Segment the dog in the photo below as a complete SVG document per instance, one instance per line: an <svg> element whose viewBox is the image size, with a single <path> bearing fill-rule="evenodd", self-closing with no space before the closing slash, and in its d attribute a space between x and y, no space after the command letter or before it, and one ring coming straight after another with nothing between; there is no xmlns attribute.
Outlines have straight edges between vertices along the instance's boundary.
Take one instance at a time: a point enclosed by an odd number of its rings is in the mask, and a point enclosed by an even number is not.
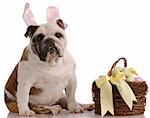
<svg viewBox="0 0 150 118"><path fill-rule="evenodd" d="M4 93L6 105L11 112L16 112L23 116L32 116L38 113L50 113L50 112L54 115L58 114L62 109L67 109L71 112L76 113L81 113L85 110L89 108L90 105L82 105L76 102L75 97L75 93L77 85L75 70L76 66L75 62L73 58L66 48L67 42L65 32L66 24L60 19L58 19L54 22L38 25L30 25L27 29L25 36L30 38L30 42L28 46L24 50L21 59L10 76L6 84Z"/></svg>

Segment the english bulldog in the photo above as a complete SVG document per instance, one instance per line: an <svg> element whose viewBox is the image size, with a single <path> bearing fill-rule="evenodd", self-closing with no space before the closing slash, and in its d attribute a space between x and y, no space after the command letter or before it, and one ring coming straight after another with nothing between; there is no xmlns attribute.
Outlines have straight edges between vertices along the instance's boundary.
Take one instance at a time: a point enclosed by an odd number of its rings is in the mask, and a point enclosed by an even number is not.
<svg viewBox="0 0 150 118"><path fill-rule="evenodd" d="M8 108L11 112L17 112L23 116L32 116L38 113L51 113L55 115L59 113L63 109L67 109L71 112L76 113L81 113L90 106L88 105L82 105L76 102L75 97L75 93L77 85L75 70L76 67L74 59L66 48L67 44L65 32L66 24L60 19L56 19L52 21L45 24L37 25L33 20L33 16L28 6L26 4L25 13L29 14L28 18L24 18L27 24L29 25L25 34L25 37L30 37L30 42L28 46L24 49L23 54L21 59L10 76L6 84L4 94L5 92L5 101ZM53 8L51 15L55 16L57 10Z"/></svg>

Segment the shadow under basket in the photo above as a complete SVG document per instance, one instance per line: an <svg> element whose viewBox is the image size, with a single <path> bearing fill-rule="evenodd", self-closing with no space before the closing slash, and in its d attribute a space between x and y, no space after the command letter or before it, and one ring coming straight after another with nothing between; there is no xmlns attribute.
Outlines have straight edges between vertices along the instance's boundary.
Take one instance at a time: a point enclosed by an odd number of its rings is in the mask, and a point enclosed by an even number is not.
<svg viewBox="0 0 150 118"><path fill-rule="evenodd" d="M131 88L133 92L134 93L137 100L137 102L134 101L133 103L133 107L131 111L124 101L121 96L116 86L112 84L111 83L112 87L113 98L114 110L114 116L121 116L134 115L138 115L143 114L145 110L146 100L146 96L148 87L145 81L138 81L130 82L126 81ZM100 100L101 102L100 97L100 90L97 86L95 80L92 85L92 90L93 100L95 104L95 112L96 114L100 114L101 116L101 105ZM108 73L108 75L111 75L112 71L112 70L121 59L124 59L125 63L124 64L125 67L127 67L127 63L125 58L120 58L119 60L114 63L111 69ZM112 115L109 111L104 115Z"/></svg>

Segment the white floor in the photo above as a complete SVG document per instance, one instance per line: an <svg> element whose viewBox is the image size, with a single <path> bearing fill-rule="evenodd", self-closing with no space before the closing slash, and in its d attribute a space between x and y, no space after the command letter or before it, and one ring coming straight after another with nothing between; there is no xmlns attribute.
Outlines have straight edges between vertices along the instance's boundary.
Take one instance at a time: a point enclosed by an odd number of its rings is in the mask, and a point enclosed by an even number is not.
<svg viewBox="0 0 150 118"><path fill-rule="evenodd" d="M94 113L94 111L89 111L91 112L87 111L81 114L72 114L67 111L64 111L62 112L58 115L57 116L47 115L37 115L33 117L29 117L32 118L101 118L101 116ZM124 116L118 117L112 117L115 118L149 118L144 115L139 115L137 116L128 116L122 117ZM14 113L9 113L7 117L8 118L30 118L28 117L20 117L18 114ZM107 117L109 116L105 117L106 118L113 118L111 117Z"/></svg>
<svg viewBox="0 0 150 118"><path fill-rule="evenodd" d="M20 116L16 113L8 113L8 110L6 110L6 107L5 107L1 109L0 110L0 114L1 112L0 118L7 118L5 117L10 118L101 118L101 116L94 113L94 111L85 111L84 113L76 114L69 113L69 112L65 110L60 113L59 115L55 116L49 115L51 114L44 115L40 115L40 114L33 117L22 117ZM124 116L117 117L113 117L114 118L150 118L150 92L148 92L147 97L147 101L145 113L142 115L132 116L128 116L122 117ZM113 116L107 116L104 118L113 118L111 117ZM2 101L2 106L6 106L4 104ZM1 104L1 100L0 102Z"/></svg>

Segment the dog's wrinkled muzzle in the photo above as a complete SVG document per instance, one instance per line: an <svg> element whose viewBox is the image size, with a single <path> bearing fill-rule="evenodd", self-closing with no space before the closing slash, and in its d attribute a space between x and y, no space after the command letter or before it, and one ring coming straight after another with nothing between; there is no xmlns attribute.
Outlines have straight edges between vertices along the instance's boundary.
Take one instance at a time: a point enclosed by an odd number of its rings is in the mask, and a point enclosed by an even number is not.
<svg viewBox="0 0 150 118"><path fill-rule="evenodd" d="M47 61L48 62L52 60L55 60L63 56L62 52L62 48L60 44L51 38L47 38L41 45L40 47L39 56L41 61Z"/></svg>
<svg viewBox="0 0 150 118"><path fill-rule="evenodd" d="M49 61L59 59L57 58L61 57L59 52L57 48L55 47L49 47L49 51L47 52L46 61L49 62Z"/></svg>

